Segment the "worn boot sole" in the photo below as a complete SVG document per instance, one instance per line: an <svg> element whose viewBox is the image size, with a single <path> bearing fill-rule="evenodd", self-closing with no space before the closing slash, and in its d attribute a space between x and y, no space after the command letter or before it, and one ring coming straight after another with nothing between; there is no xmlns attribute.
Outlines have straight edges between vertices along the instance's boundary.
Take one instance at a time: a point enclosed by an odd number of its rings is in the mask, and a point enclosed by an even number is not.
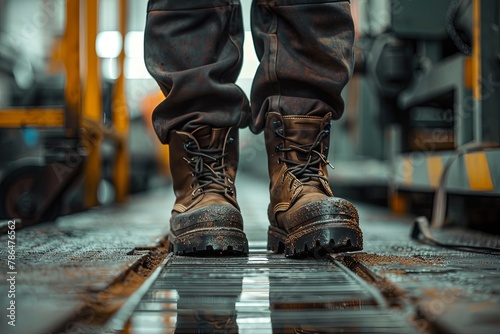
<svg viewBox="0 0 500 334"><path fill-rule="evenodd" d="M294 257L323 256L327 253L336 253L362 250L363 244L362 232L356 225L349 223L338 223L318 222L296 232L289 234L273 226L269 226L268 237L268 249L279 254L284 253L288 257Z"/></svg>
<svg viewBox="0 0 500 334"><path fill-rule="evenodd" d="M170 251L177 255L196 256L204 257L205 256L244 256L248 254L248 242L244 233L236 229L220 228L204 228L185 233L176 237L170 233L168 238Z"/></svg>
<svg viewBox="0 0 500 334"><path fill-rule="evenodd" d="M330 197L323 200L313 201L285 213L280 218L283 225L295 228L290 233L277 227L275 222L271 222L268 234L268 249L276 253L284 253L288 257L297 257L316 256L330 252L334 253L363 250L363 239L362 232L359 226L359 216L357 210L350 202L338 197Z"/></svg>
<svg viewBox="0 0 500 334"><path fill-rule="evenodd" d="M168 237L169 245L169 251L177 255L198 256L244 256L248 254L248 242L245 234L241 228L228 226L243 226L241 215L239 211L233 207L228 205L215 205L201 209L191 212L177 215L171 222L171 226L183 226L185 231L176 235L171 231Z"/></svg>
<svg viewBox="0 0 500 334"><path fill-rule="evenodd" d="M289 234L275 227L270 226L268 233L268 249L279 254L284 253L288 257L295 257L322 256L327 253L334 253L356 251L362 250L363 246L362 232L358 227L352 224L332 223L319 222L293 233Z"/></svg>

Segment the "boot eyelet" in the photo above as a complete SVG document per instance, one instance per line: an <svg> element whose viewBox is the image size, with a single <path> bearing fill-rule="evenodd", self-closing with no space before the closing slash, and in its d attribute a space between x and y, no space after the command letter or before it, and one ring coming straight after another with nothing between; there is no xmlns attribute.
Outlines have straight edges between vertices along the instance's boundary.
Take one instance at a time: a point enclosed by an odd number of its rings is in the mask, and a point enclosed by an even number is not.
<svg viewBox="0 0 500 334"><path fill-rule="evenodd" d="M275 129L279 129L277 128L281 127L282 124L281 121L277 120L279 121L275 121L273 122L273 126Z"/></svg>
<svg viewBox="0 0 500 334"><path fill-rule="evenodd" d="M280 165L282 163L281 158L278 158L277 160L277 164Z"/></svg>
<svg viewBox="0 0 500 334"><path fill-rule="evenodd" d="M281 150L282 150L283 146L281 143L275 146L275 151L277 152Z"/></svg>

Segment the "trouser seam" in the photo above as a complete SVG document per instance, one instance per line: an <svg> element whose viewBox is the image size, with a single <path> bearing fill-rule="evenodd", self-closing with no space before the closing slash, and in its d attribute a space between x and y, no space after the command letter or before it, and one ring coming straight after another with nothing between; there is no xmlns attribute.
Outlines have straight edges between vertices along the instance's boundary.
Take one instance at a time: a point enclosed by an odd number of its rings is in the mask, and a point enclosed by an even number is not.
<svg viewBox="0 0 500 334"><path fill-rule="evenodd" d="M231 5L230 7L233 8L229 11L231 12L231 16L229 19L229 34L228 32L230 42L236 49L238 53L238 59L237 59L235 64L234 64L222 74L220 80L224 83L226 82L225 77L227 73L233 70L238 67L238 64L242 63L242 51L239 47L238 49L238 44L235 40L233 34L234 30L234 26L233 25L238 23L233 22L233 17L235 8L240 6Z"/></svg>
<svg viewBox="0 0 500 334"><path fill-rule="evenodd" d="M224 72L220 78L221 82L226 83L225 77L228 72L242 66L237 65L242 63L243 52L239 47L238 49L238 44L234 37L232 33L234 28L233 24L240 24L237 22L232 22L235 20L230 19L229 22L230 25L229 30L229 38L231 42L236 49L238 53L238 58L235 64L232 65L231 68ZM243 95L240 108L242 112L240 114L240 119L237 124L231 126L239 126L241 122L243 109L244 109L246 98L245 94L238 85L235 86L241 91ZM234 4L227 7L232 7L231 15L234 15L234 9L238 10L240 6Z"/></svg>
<svg viewBox="0 0 500 334"><path fill-rule="evenodd" d="M272 32L269 33L270 42L270 51L269 58L270 56L269 62L270 66L269 73L271 80L274 80L277 94L277 98L271 100L271 108L278 111L280 103L281 95L281 90L280 81L277 74L278 58L278 51L279 53L278 46L279 46L278 41L278 26L279 22L276 13L273 12L274 20L275 24L274 24Z"/></svg>

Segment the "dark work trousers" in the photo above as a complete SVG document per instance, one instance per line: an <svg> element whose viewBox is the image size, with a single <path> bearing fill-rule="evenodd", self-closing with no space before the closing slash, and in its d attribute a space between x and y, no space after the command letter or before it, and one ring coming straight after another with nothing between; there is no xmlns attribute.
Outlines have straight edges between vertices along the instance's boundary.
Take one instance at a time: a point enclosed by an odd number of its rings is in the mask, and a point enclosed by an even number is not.
<svg viewBox="0 0 500 334"><path fill-rule="evenodd" d="M148 70L158 83L166 97L153 111L153 124L160 140L167 144L170 129L190 131L207 124L214 127L249 126L252 132L258 133L263 130L266 114L270 111L278 111L285 115L301 115L322 116L331 112L334 119L340 118L345 107L340 93L352 75L354 30L349 1L329 0L254 0L252 5L251 24L255 48L260 64L255 75L251 95L251 107L245 94L235 83L242 67L244 34L239 0L149 0L145 37L145 62Z"/></svg>

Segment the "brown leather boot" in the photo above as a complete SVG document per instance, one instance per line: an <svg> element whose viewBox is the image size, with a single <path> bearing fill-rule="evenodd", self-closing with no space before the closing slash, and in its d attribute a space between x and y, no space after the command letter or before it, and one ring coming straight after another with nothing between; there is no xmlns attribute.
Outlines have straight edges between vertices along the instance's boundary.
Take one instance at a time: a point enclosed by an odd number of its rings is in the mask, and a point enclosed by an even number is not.
<svg viewBox="0 0 500 334"><path fill-rule="evenodd" d="M270 179L270 194L271 202L268 209L268 214L271 225L268 234L268 249L278 253L285 252L285 256L301 256L310 255L323 249L335 252L361 250L363 241L357 210L350 202L334 196L328 182L327 160L330 130L331 113L324 117L304 116L283 116L277 112L271 112L267 114L265 133Z"/></svg>
<svg viewBox="0 0 500 334"><path fill-rule="evenodd" d="M243 231L243 220L236 199L236 193L234 183L238 162L238 128L212 128L208 126L203 126L192 132L172 131L169 138L170 152L170 165L176 199L170 222L170 229L169 242L174 253L181 255L243 255L248 253L248 242Z"/></svg>

